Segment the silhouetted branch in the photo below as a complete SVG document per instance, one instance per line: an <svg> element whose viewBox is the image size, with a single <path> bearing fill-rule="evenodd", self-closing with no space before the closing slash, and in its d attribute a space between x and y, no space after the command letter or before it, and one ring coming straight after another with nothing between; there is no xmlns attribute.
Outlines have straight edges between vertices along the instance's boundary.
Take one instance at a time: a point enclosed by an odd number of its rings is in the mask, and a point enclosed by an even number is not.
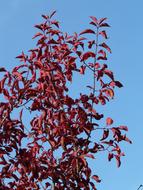
<svg viewBox="0 0 143 190"><path fill-rule="evenodd" d="M137 190L138 190L142 187L143 187L142 183L138 188Z"/></svg>

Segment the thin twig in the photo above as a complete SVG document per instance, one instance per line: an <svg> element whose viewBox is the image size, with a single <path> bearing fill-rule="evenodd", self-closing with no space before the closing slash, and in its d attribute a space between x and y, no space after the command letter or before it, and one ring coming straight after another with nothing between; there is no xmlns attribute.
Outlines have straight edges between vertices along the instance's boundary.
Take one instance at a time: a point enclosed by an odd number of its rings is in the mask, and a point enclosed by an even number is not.
<svg viewBox="0 0 143 190"><path fill-rule="evenodd" d="M137 190L138 190L142 187L143 187L142 183Z"/></svg>
<svg viewBox="0 0 143 190"><path fill-rule="evenodd" d="M98 32L99 28L97 26L96 40L96 45L95 54L94 65L96 63L97 59L98 43ZM94 66L93 77L93 98L95 95L95 93L96 89L95 91L96 85L96 80L95 75L96 69ZM93 111L94 102L92 99L92 109ZM92 114L91 117L90 121L92 124L92 118L93 120Z"/></svg>
<svg viewBox="0 0 143 190"><path fill-rule="evenodd" d="M95 55L94 64L96 63L97 59L98 44L98 37L99 33L98 35L99 29L97 25L96 41ZM95 91L96 85L96 80L95 75L96 69L94 66L93 73L93 98L95 95L96 89ZM92 112L94 105L94 100L92 100L92 105L91 112L90 123L92 123L92 121L93 117ZM89 139L91 135L92 134L89 134L87 140L89 140Z"/></svg>
<svg viewBox="0 0 143 190"><path fill-rule="evenodd" d="M24 106L33 99L29 99L28 101L16 107L18 108Z"/></svg>
<svg viewBox="0 0 143 190"><path fill-rule="evenodd" d="M86 67L87 67L92 71L94 72L94 68L93 70L84 60L83 63Z"/></svg>

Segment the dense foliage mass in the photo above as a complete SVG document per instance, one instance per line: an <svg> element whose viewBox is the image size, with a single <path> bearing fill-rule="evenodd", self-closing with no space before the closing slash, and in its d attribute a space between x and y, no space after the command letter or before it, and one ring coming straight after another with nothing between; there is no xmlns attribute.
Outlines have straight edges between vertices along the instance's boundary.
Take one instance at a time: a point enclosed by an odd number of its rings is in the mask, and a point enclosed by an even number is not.
<svg viewBox="0 0 143 190"><path fill-rule="evenodd" d="M13 68L11 73L4 68L0 68L1 75L0 86L1 99L0 106L0 190L9 190L13 189L20 190L36 190L40 189L67 190L85 190L96 189L96 183L101 181L97 174L93 174L88 162L89 159L94 159L96 154L102 151L106 151L108 155L108 160L115 158L119 167L121 163L120 158L124 155L119 146L120 141L127 141L131 143L124 132L128 130L126 126L115 126L111 117L104 118L103 114L97 112L97 106L104 105L114 97L114 91L115 87L122 87L122 84L114 78L113 72L108 69L106 62L108 53L111 53L111 48L104 42L108 38L105 28L110 26L106 22L106 18L102 18L98 20L95 17L91 16L90 28L83 31L79 34L75 33L71 36L61 31L58 21L53 19L55 12L50 15L42 15L44 22L35 26L39 31L33 38L38 39L36 47L30 50L28 55L23 53L17 57L20 61L20 65ZM79 97L75 98L70 96L68 82L74 82L73 77L74 73L85 76L86 71L89 75L90 79L87 88L87 94L79 93ZM102 124L99 123L102 118Z"/></svg>

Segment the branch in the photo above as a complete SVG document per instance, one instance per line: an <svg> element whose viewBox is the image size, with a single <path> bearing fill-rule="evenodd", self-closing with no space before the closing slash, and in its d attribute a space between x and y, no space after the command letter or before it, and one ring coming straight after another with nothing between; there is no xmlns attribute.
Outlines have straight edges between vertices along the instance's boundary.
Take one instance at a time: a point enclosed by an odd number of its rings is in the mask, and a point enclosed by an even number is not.
<svg viewBox="0 0 143 190"><path fill-rule="evenodd" d="M92 71L94 72L94 68L93 70L84 60L83 63L86 67L87 67Z"/></svg>
<svg viewBox="0 0 143 190"><path fill-rule="evenodd" d="M143 187L142 183L138 188L137 190L138 190L142 187Z"/></svg>

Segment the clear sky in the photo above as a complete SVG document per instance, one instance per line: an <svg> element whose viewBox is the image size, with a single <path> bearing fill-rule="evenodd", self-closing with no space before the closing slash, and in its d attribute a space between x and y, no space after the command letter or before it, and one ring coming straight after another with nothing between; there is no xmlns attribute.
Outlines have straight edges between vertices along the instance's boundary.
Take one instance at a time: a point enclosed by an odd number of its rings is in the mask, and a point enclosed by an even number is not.
<svg viewBox="0 0 143 190"><path fill-rule="evenodd" d="M8 69L10 69L17 64L15 57L20 54L22 50L26 51L34 46L35 42L31 39L36 31L33 27L36 24L41 21L40 15L44 13L48 13L53 10L57 10L57 18L60 20L63 30L72 33L76 30L78 32L88 27L89 16L104 17L108 17L109 22L112 27L110 28L109 33L110 36L109 43L113 53L109 58L110 69L114 71L116 78L120 80L124 84L124 88L118 90L114 100L107 105L104 109L107 116L111 116L116 122L116 124L124 124L129 127L129 131L128 135L132 140L134 144L130 145L125 143L122 147L127 156L122 159L121 169L116 167L115 160L108 164L105 154L101 155L96 161L92 163L92 166L102 179L102 183L98 186L98 190L136 190L143 181L143 62L142 58L143 54L143 0L71 0L73 1L64 0L2 0L0 6L0 67L4 66ZM83 87L78 83L74 90Z"/></svg>

